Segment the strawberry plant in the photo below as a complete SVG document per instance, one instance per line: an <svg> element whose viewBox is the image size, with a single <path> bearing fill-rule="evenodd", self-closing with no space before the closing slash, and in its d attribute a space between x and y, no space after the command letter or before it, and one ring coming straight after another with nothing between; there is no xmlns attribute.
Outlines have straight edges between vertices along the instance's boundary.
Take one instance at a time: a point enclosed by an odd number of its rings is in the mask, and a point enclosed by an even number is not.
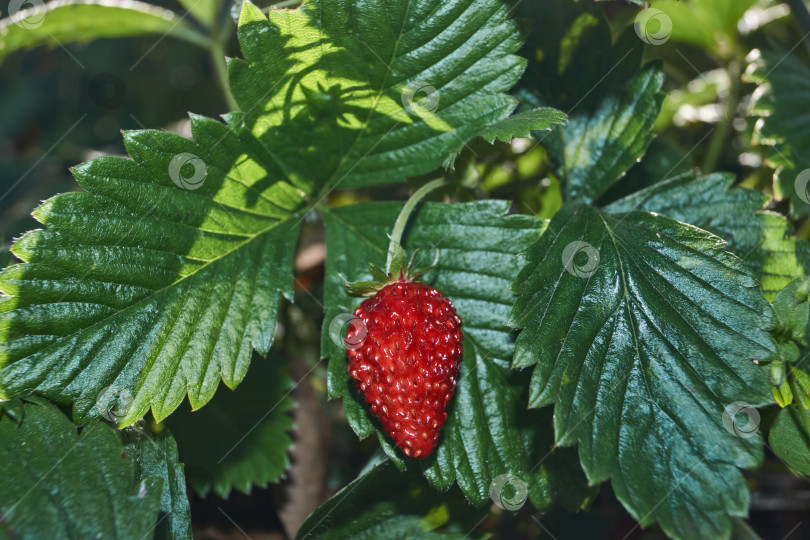
<svg viewBox="0 0 810 540"><path fill-rule="evenodd" d="M137 100L158 100L153 49L204 55L203 109L167 129L146 129L130 111L116 151L82 152L63 191L21 184L50 152L8 182L0 233L13 236L0 278L0 538L218 538L233 534L299 538L705 538L800 537L810 463L810 371L807 364L810 311L810 169L806 112L810 86L810 15L801 0L504 1L500 0L304 0L263 7L247 1L179 0L177 5L72 0L12 2L0 26L0 76L20 67L20 59L48 57L62 50L82 71L95 70L86 43L143 43L128 68L148 84ZM87 96L102 113L89 140L102 135L130 88L123 70L88 77ZM172 71L175 89L189 82L188 63ZM63 144L93 108L53 143Z"/></svg>

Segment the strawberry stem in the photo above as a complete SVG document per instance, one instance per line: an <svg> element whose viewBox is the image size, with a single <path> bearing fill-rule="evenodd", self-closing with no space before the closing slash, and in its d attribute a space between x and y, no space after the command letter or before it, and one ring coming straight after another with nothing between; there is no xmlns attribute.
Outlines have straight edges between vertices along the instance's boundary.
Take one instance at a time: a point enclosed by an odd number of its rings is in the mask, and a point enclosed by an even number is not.
<svg viewBox="0 0 810 540"><path fill-rule="evenodd" d="M427 183L415 191L403 207L395 223L390 239L385 270L388 274L392 273L392 266L397 258L403 258L401 243L401 239L406 225L409 218L416 205L430 192L440 187L448 184L447 179L441 178ZM398 257L398 251L400 256Z"/></svg>

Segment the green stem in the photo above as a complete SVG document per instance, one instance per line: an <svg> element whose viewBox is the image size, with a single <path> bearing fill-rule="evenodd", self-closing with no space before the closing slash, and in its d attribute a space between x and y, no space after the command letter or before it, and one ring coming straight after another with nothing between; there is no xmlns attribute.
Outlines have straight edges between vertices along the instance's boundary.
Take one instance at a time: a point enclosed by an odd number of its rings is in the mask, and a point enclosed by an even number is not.
<svg viewBox="0 0 810 540"><path fill-rule="evenodd" d="M709 147L703 163L702 172L707 174L715 170L719 160L730 131L738 103L740 91L742 74L741 69L741 63L736 57L729 62L728 71L730 82L729 94L724 105L723 115L719 120L711 139L710 138Z"/></svg>
<svg viewBox="0 0 810 540"><path fill-rule="evenodd" d="M230 111L238 111L239 107L232 94L229 86L227 70L227 66L225 60L225 51L220 39L216 36L213 36L212 43L210 50L211 59L215 69L220 86Z"/></svg>
<svg viewBox="0 0 810 540"><path fill-rule="evenodd" d="M416 205L430 192L440 187L448 184L447 179L441 178L432 181L419 188L408 200L402 209L395 223L391 236L385 269L387 273L391 273L391 266L396 251L401 245L401 239L408 220Z"/></svg>

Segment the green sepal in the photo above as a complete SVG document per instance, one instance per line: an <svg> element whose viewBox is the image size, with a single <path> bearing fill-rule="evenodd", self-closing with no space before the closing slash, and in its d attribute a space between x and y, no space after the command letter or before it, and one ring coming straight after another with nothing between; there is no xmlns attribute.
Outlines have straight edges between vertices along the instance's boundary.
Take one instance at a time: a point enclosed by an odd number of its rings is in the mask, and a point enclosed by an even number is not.
<svg viewBox="0 0 810 540"><path fill-rule="evenodd" d="M389 257L390 265L388 269L388 275L397 278L409 275L406 262L406 256L405 251L399 242L394 240L389 234L389 238L391 241L389 247Z"/></svg>
<svg viewBox="0 0 810 540"><path fill-rule="evenodd" d="M382 282L387 282L390 277L384 270L373 263L369 262L368 266L371 273L375 280Z"/></svg>
<svg viewBox="0 0 810 540"><path fill-rule="evenodd" d="M772 393L777 403L781 408L785 408L793 402L793 394L788 380L786 377L780 386L772 386Z"/></svg>

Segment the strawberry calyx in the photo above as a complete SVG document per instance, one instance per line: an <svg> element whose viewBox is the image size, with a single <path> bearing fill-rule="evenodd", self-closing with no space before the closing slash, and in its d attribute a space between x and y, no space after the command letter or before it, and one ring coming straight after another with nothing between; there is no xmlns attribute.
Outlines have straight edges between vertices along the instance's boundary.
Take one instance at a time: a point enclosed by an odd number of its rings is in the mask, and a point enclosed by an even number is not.
<svg viewBox="0 0 810 540"><path fill-rule="evenodd" d="M385 270L370 262L369 269L374 279L373 281L349 282L341 275L347 293L351 296L372 296L386 285L398 281L413 281L419 276L433 269L438 262L439 252L437 248L435 260L429 267L413 270L412 266L417 250L413 253L410 262L406 263L406 253L401 244L401 239L408 220L416 205L430 192L449 183L444 179L438 179L430 182L417 189L404 205L394 225L390 239Z"/></svg>
<svg viewBox="0 0 810 540"><path fill-rule="evenodd" d="M414 281L420 276L430 271L436 267L439 257L439 249L436 250L433 263L427 267L413 269L413 263L418 249L414 251L409 264L404 264L405 250L397 243L398 248L401 253L394 257L391 271L387 272L370 261L368 266L374 280L370 281L349 282L343 275L339 275L343 281L346 292L351 296L360 297L372 296L387 285L399 281L407 282Z"/></svg>

